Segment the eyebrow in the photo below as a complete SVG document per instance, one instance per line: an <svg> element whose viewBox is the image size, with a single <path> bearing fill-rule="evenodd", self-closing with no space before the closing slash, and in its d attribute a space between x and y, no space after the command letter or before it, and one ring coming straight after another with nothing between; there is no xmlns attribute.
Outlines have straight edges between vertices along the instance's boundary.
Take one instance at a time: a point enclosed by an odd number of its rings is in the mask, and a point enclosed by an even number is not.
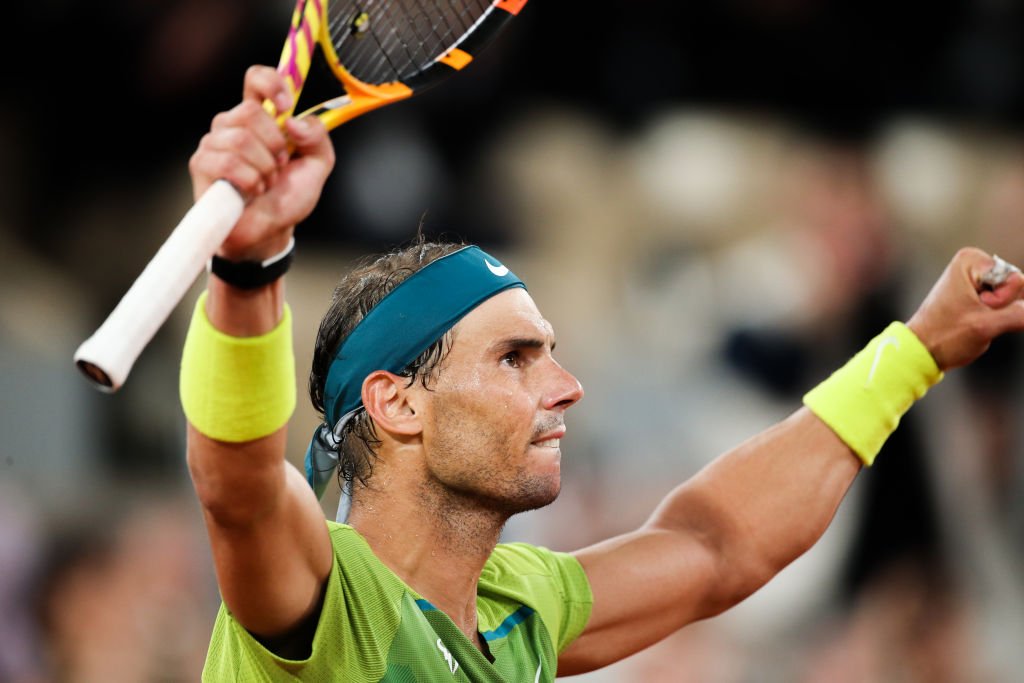
<svg viewBox="0 0 1024 683"><path fill-rule="evenodd" d="M506 352L518 349L543 349L547 347L547 342L541 338L535 337L514 337L501 340L492 345L491 349L495 352ZM550 348L553 352L557 342L552 338Z"/></svg>

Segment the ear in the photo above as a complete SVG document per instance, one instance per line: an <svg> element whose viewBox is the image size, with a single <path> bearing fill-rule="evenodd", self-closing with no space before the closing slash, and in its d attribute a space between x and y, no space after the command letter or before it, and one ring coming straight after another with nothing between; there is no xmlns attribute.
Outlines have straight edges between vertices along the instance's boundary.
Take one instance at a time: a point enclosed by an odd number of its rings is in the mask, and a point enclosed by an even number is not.
<svg viewBox="0 0 1024 683"><path fill-rule="evenodd" d="M409 401L409 393L407 389L408 379L383 370L377 370L367 376L362 385L362 402L377 427L390 433L411 436L421 433L422 429L418 416Z"/></svg>

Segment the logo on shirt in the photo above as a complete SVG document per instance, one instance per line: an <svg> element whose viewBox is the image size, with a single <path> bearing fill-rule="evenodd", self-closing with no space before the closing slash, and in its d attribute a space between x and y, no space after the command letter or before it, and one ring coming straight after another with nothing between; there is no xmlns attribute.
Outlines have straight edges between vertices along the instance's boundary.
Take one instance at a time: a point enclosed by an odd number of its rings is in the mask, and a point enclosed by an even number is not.
<svg viewBox="0 0 1024 683"><path fill-rule="evenodd" d="M435 643L443 655L445 660L446 661L451 672L454 675L460 666L447 648L445 646L439 637Z"/></svg>

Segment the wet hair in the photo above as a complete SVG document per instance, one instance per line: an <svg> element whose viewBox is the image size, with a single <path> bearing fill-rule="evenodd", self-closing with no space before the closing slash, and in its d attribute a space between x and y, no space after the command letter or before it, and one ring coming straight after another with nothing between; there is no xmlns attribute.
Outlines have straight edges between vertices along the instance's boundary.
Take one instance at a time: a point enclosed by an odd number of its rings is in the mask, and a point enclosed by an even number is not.
<svg viewBox="0 0 1024 683"><path fill-rule="evenodd" d="M426 241L421 235L411 244L379 256L369 257L341 280L335 289L329 308L321 322L315 345L309 381L310 398L314 407L322 416L325 412L324 390L331 364L342 343L374 306L406 279L434 261L464 247L464 243ZM338 477L343 486L353 486L356 481L365 486L372 474L377 448L380 443L373 420L363 407L344 426L339 447ZM433 343L399 374L409 379L409 386L418 380L426 388L450 349L452 336L450 331Z"/></svg>

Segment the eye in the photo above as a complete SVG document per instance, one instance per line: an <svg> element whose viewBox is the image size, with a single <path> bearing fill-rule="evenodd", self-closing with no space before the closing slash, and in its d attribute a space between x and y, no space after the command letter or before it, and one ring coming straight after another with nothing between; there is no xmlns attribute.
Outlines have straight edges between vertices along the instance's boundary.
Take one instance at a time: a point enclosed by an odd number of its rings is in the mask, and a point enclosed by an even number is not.
<svg viewBox="0 0 1024 683"><path fill-rule="evenodd" d="M501 356L501 363L513 368L518 368L521 364L521 356L519 351L511 351Z"/></svg>

